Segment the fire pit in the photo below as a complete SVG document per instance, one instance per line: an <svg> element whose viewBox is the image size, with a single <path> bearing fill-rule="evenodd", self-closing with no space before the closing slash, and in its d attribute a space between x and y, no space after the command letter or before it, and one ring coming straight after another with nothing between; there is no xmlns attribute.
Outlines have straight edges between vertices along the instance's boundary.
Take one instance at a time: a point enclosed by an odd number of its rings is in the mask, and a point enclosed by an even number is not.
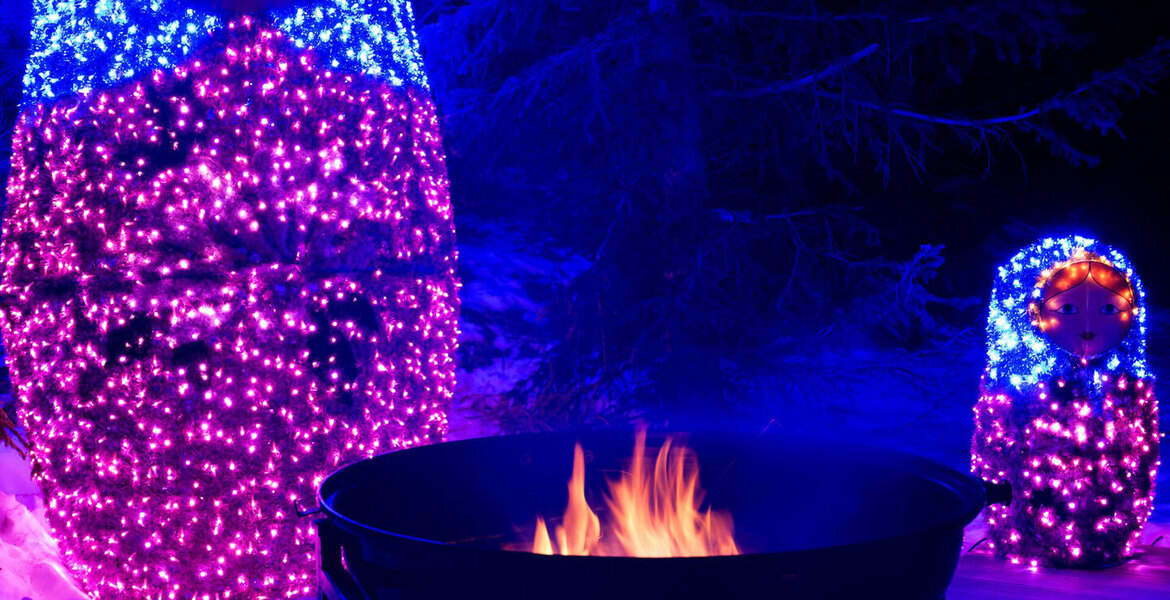
<svg viewBox="0 0 1170 600"><path fill-rule="evenodd" d="M982 508L986 493L978 479L923 458L884 449L805 440L698 433L684 436L695 451L711 508L733 515L738 555L673 558L544 555L502 548L531 548L536 517L550 518L565 511L576 442L584 448L585 495L605 519L604 487L627 467L635 435L627 431L523 435L480 439L415 448L358 462L334 473L321 485L319 502L325 517L319 520L321 597L330 600L473 598L477 599L816 598L886 598L936 600L942 597L956 567L964 527ZM645 444L650 451L662 446L668 436L651 432Z"/></svg>

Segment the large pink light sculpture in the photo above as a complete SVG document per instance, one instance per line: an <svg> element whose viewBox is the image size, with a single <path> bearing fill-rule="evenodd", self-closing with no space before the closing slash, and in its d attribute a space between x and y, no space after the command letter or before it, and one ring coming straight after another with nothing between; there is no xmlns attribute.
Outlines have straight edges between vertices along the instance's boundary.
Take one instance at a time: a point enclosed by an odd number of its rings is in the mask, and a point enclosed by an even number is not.
<svg viewBox="0 0 1170 600"><path fill-rule="evenodd" d="M457 308L454 231L436 116L424 89L333 70L310 49L298 50L285 33L242 16L214 32L201 47L173 66L118 85L30 107L17 127L3 241L3 334L39 481L46 492L49 520L61 543L64 560L88 591L98 598L283 598L314 594L314 537L310 520L297 517L295 506L313 506L316 485L337 466L374 454L440 440L446 429L445 405L453 387Z"/></svg>

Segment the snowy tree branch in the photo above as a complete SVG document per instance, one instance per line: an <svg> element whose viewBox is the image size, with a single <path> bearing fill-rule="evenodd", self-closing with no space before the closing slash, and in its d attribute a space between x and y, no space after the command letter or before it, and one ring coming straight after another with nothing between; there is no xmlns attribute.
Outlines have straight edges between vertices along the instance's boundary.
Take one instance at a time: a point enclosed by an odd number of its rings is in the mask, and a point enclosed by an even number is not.
<svg viewBox="0 0 1170 600"><path fill-rule="evenodd" d="M716 90L711 93L715 97L753 98L784 93L799 90L839 73L849 66L857 63L879 50L879 44L871 44L826 68L793 80L778 81L765 86L749 90L737 91L730 91Z"/></svg>
<svg viewBox="0 0 1170 600"><path fill-rule="evenodd" d="M967 119L941 116L881 105L874 103L846 97L845 101L855 106L886 114L923 122L965 128L981 128L1023 121L1050 109L1047 107L1038 107L1012 115L974 119ZM816 91L815 95L822 98L837 100L841 99L842 95L820 91Z"/></svg>
<svg viewBox="0 0 1170 600"><path fill-rule="evenodd" d="M1028 110L1022 110L1016 114L982 118L967 118L949 117L887 106L846 96L844 100L854 106L890 115L927 123L973 129L979 129L1022 122L1048 112L1061 111L1086 125L1093 125L1103 132L1115 128L1115 119L1105 114L1081 115L1080 104L1092 101L1084 99L1095 92L1105 97L1134 96L1147 89L1149 77L1157 78L1165 75L1165 63L1170 57L1170 41L1162 40L1141 57L1127 61L1116 69L1095 75L1090 81L1068 92L1058 94ZM812 92L818 97L835 100L841 100L843 95L819 91ZM1095 122L1088 121L1095 116Z"/></svg>
<svg viewBox="0 0 1170 600"><path fill-rule="evenodd" d="M822 23L833 22L866 21L873 21L886 22L895 21L907 23L922 23L932 21L936 18L931 16L911 17L898 19L886 14L857 13L821 14L796 14L773 11L751 10L729 10L726 14L730 17L764 19L797 22L818 22Z"/></svg>

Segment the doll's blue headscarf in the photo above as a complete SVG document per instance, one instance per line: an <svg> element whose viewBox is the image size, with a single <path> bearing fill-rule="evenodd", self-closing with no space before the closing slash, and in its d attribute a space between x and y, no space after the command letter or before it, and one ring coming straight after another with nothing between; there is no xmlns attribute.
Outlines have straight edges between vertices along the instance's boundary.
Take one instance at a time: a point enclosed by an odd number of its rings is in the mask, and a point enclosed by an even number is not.
<svg viewBox="0 0 1170 600"><path fill-rule="evenodd" d="M1043 282L1055 271L1070 263L1090 258L1109 264L1125 275L1134 292L1136 320L1127 337L1114 349L1094 361L1095 368L1111 374L1126 373L1139 378L1149 377L1146 359L1146 305L1143 285L1128 259L1118 251L1093 239L1077 236L1057 238L1045 238L1023 249L998 269L990 301L987 328L987 368L984 379L987 385L998 388L1012 387L1020 389L1066 374L1074 363L1066 352L1053 343L1036 327L1030 305L1040 300Z"/></svg>
<svg viewBox="0 0 1170 600"><path fill-rule="evenodd" d="M213 9L196 7L188 0L34 0L29 60L23 82L23 103L25 107L66 95L107 88L156 69L172 68L208 38L208 34L224 26L231 15ZM308 0L256 17L285 32L296 47L312 47L324 58L325 66L378 78L398 87L410 83L425 89L427 85L416 37L410 0Z"/></svg>

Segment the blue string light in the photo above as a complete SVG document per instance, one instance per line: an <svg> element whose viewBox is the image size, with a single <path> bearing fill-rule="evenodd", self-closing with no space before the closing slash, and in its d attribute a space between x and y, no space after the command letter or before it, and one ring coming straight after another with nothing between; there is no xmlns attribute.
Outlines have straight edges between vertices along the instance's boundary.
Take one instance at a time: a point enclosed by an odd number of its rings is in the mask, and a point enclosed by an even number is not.
<svg viewBox="0 0 1170 600"><path fill-rule="evenodd" d="M276 24L285 31L299 48L312 47L323 54L333 67L386 79L394 86L403 85L405 79L425 88L426 80L416 37L414 33L411 2L396 0L333 0L315 7L288 9L277 13Z"/></svg>
<svg viewBox="0 0 1170 600"><path fill-rule="evenodd" d="M986 382L991 387L1011 387L1018 389L1038 384L1054 376L1066 375L1074 363L1069 354L1052 342L1034 323L1034 314L1029 308L1032 303L1039 301L1044 281L1063 264L1079 261L1091 256L1113 266L1127 277L1135 292L1135 308L1137 324L1119 346L1106 355L1101 364L1109 372L1123 371L1140 378L1148 378L1146 358L1146 316L1144 288L1128 259L1117 250L1092 239L1079 236L1045 238L1025 248L999 268L990 303L987 328L988 336Z"/></svg>
<svg viewBox="0 0 1170 600"><path fill-rule="evenodd" d="M225 24L230 15L193 7L185 0L35 0L28 65L23 81L25 106L67 95L106 88L155 69L172 67ZM414 29L411 3L407 0L325 0L312 5L281 9L263 18L284 31L298 48L312 48L333 68L362 74L400 86L408 82L425 89L427 83Z"/></svg>

